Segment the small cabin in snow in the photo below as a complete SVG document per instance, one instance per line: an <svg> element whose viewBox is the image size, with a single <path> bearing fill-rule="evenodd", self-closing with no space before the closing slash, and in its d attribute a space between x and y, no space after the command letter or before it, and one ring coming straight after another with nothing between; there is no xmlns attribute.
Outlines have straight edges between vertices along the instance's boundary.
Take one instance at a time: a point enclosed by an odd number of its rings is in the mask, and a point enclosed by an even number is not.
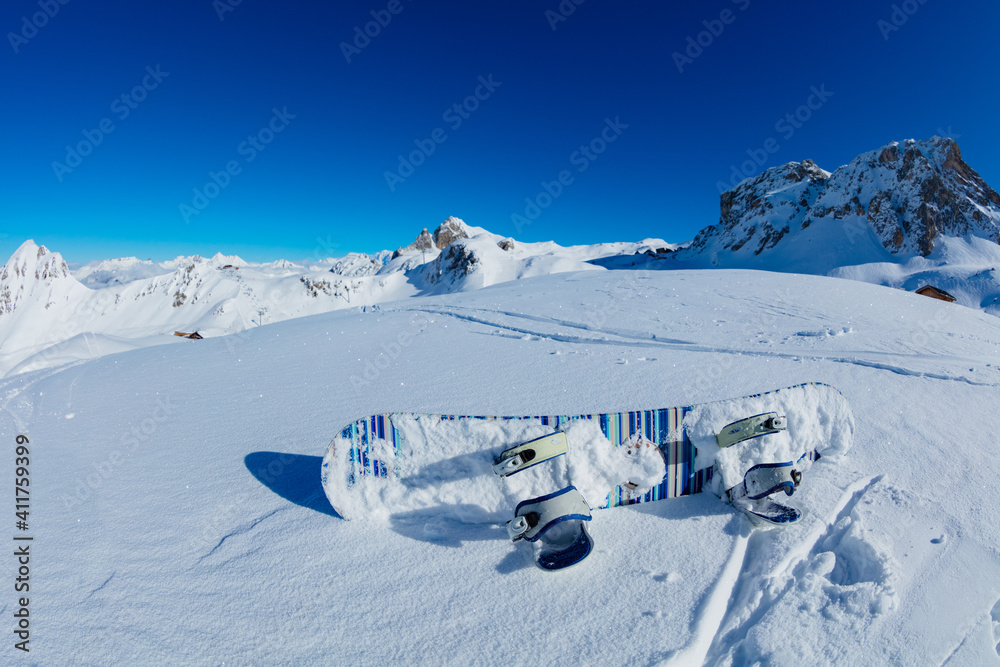
<svg viewBox="0 0 1000 667"><path fill-rule="evenodd" d="M200 340L204 337L197 332L192 333L175 331L174 335L179 337L183 337L195 340Z"/></svg>
<svg viewBox="0 0 1000 667"><path fill-rule="evenodd" d="M948 302L955 302L956 298L949 293L941 289L928 284L916 290L916 293L933 298Z"/></svg>

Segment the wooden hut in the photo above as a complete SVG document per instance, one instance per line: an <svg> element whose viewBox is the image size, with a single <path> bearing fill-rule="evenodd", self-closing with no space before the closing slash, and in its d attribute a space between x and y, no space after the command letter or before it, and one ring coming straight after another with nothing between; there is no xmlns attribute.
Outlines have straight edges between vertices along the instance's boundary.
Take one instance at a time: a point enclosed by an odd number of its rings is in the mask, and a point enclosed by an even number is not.
<svg viewBox="0 0 1000 667"><path fill-rule="evenodd" d="M933 298L948 302L955 302L956 298L949 293L932 285L928 284L916 290L916 293Z"/></svg>

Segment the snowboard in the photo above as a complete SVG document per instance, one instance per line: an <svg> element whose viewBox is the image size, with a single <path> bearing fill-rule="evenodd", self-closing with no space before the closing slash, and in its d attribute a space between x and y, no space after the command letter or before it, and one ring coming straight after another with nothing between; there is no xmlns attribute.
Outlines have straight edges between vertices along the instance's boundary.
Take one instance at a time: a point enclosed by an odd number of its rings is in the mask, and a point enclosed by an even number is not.
<svg viewBox="0 0 1000 667"><path fill-rule="evenodd" d="M594 510L665 500L710 491L748 512L765 512L761 518L775 524L792 521L787 508L778 504L776 521L766 516L770 501L748 504L742 490L746 474L760 464L794 463L799 478L817 457L845 453L853 437L854 421L846 399L834 388L821 383L807 383L755 395L688 406L573 415L497 416L464 416L397 412L372 415L346 425L328 446L322 464L322 485L332 506L343 519L358 520L446 514L469 523L498 523L510 520L518 503L573 486ZM555 434L565 434L566 453L525 466L514 474L500 476L506 451Z"/></svg>

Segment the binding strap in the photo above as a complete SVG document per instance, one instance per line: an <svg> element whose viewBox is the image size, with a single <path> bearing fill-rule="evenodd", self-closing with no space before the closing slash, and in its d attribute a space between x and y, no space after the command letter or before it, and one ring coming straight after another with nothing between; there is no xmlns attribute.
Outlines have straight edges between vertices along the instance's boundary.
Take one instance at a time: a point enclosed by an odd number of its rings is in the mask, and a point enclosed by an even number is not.
<svg viewBox="0 0 1000 667"><path fill-rule="evenodd" d="M537 541L550 529L560 523L571 520L588 521L592 519L588 503L574 486L569 486L551 494L523 501L515 508L515 518L507 523L508 534L513 542L523 539L533 542Z"/></svg>
<svg viewBox="0 0 1000 667"><path fill-rule="evenodd" d="M758 500L783 490L789 496L793 494L801 479L801 472L793 469L793 462L789 462L758 464L749 469L744 478L743 484L734 488L738 496L744 496L752 500Z"/></svg>

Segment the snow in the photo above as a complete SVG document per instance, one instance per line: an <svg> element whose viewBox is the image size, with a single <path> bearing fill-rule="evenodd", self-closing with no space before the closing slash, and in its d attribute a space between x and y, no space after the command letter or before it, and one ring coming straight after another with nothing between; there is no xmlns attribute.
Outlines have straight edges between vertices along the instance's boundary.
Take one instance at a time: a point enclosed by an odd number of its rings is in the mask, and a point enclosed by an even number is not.
<svg viewBox="0 0 1000 667"><path fill-rule="evenodd" d="M979 311L885 287L835 278L741 270L590 270L527 278L474 290L347 307L196 341L185 340L32 369L0 380L0 443L8 443L0 475L14 477L14 436L26 433L31 451L31 661L41 663L522 664L994 664L998 659L1000 461L992 455L1000 425L1000 320ZM702 403L806 382L825 382L842 390L856 418L853 448L814 463L792 500L805 514L800 526L752 530L747 519L710 493L595 513L590 526L596 549L579 567L548 574L533 566L529 548L509 543L502 527L426 510L395 518L346 521L334 515L320 484L320 459L342 427L363 415L391 411L464 414L568 414ZM5 613L11 614L15 593L8 588Z"/></svg>
<svg viewBox="0 0 1000 667"><path fill-rule="evenodd" d="M926 285L932 285L953 294L960 305L978 309L993 315L1000 316L1000 275L997 270L1000 265L1000 246L985 239L970 236L963 238L942 238L933 252L927 257L916 256L902 263L877 263L842 266L830 272L834 276L914 291Z"/></svg>
<svg viewBox="0 0 1000 667"><path fill-rule="evenodd" d="M159 344L176 331L197 332L206 337L238 333L249 328L308 315L398 300L420 294L439 294L476 289L506 281L556 273L601 269L589 262L596 258L640 252L651 246L674 247L654 238L635 243L611 243L564 247L551 243L514 242L452 217L445 223L470 235L441 250L414 251L393 259L387 250L370 255L353 252L341 258L293 263L283 260L253 265L233 255L178 257L165 263L126 258L92 262L72 270L58 253L27 240L0 269L0 376L37 367L47 347L61 345L49 355L56 361L69 361L71 350L81 350L80 360L93 357L86 346L62 344L82 334L96 334L113 339L130 339L137 344ZM506 251L497 245L508 240Z"/></svg>
<svg viewBox="0 0 1000 667"><path fill-rule="evenodd" d="M359 475L348 490L342 475L352 469L349 457L351 442L337 435L324 458L324 490L337 514L348 520L387 519L412 514L443 516L454 515L469 523L505 523L511 510L521 501L552 493L573 484L593 509L607 505L608 493L617 486L632 482L641 494L664 479L664 458L655 447L639 447L631 455L626 447L612 449L596 421L575 421L562 429L571 445L567 454L540 465L532 466L506 478L503 484L483 484L484 479L492 481L492 464L506 447L497 445L524 443L552 433L553 429L534 420L444 420L397 414L391 419L406 446L404 463L395 464L388 480L370 475ZM393 443L377 439L368 443L368 455L380 461L394 460Z"/></svg>
<svg viewBox="0 0 1000 667"><path fill-rule="evenodd" d="M995 272L1000 258L1000 196L962 159L956 142L947 138L933 137L925 141L892 142L875 151L866 152L831 173L821 169L809 160L771 167L721 195L719 222L702 230L691 243L663 258L664 268L739 268L838 276L912 291L929 283L952 293L961 304L1000 316L1000 276ZM628 266L628 262L618 258L601 262L607 266Z"/></svg>

